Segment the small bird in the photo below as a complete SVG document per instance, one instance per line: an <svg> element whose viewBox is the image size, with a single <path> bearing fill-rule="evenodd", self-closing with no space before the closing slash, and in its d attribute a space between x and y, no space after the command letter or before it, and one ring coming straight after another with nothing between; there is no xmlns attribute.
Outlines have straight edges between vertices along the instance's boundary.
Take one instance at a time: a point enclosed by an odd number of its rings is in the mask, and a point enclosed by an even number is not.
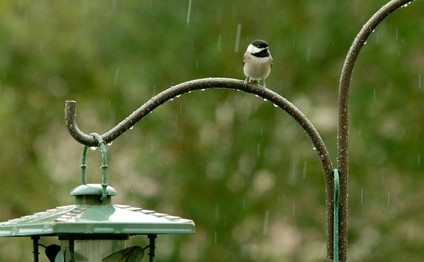
<svg viewBox="0 0 424 262"><path fill-rule="evenodd" d="M64 256L60 246L58 245L53 244L48 246L47 246L45 250L46 255L48 258L50 262L59 262L64 261Z"/></svg>
<svg viewBox="0 0 424 262"><path fill-rule="evenodd" d="M255 40L251 43L250 43L243 57L243 70L246 77L245 83L250 83L252 80L257 82L260 86L260 81L263 80L263 88L266 88L265 80L271 72L272 64L272 57L267 42L263 40Z"/></svg>

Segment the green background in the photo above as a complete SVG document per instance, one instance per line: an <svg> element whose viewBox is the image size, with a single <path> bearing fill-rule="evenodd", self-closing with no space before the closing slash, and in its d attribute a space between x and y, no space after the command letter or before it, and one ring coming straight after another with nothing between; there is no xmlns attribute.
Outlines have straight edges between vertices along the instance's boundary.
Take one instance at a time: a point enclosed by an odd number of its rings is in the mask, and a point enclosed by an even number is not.
<svg viewBox="0 0 424 262"><path fill-rule="evenodd" d="M80 156L82 147L67 132L64 122L64 105L66 100L76 100L78 104L78 124L85 133L104 133L157 93L171 86L197 78L216 77L244 78L241 61L247 45L254 39L267 39L274 59L273 71L267 80L267 87L281 94L301 109L321 133L335 165L336 154L338 81L344 59L351 43L363 25L386 1L356 0L256 1L192 0L189 13L189 1L124 1L112 0L74 1L19 0L0 2L0 222L63 205L74 204L69 192L80 183ZM157 261L326 261L325 212L325 189L322 169L311 143L303 131L287 114L255 96L228 90L209 90L187 94L160 107L108 147L110 183L120 194L112 201L194 219L198 233L188 236L162 236L157 241ZM424 232L424 171L424 105L424 2L418 0L406 8L402 8L386 19L369 38L360 55L352 79L351 102L349 201L349 261L417 261L423 258ZM0 261L31 261L31 240L27 238L2 238L0 242ZM100 183L100 151L89 151L88 182ZM146 238L134 238L131 242L146 246ZM58 242L53 238L45 238L42 243Z"/></svg>

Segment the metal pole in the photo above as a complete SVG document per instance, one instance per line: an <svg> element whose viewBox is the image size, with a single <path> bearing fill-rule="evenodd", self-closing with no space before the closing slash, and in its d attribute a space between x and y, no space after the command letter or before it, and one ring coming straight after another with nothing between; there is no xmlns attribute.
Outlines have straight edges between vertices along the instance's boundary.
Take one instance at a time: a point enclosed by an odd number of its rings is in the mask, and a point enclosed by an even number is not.
<svg viewBox="0 0 424 262"><path fill-rule="evenodd" d="M114 127L102 135L101 138L106 143L110 143L132 127L139 121L155 109L166 102L183 94L198 90L213 89L230 89L250 93L262 98L266 101L270 102L290 115L301 127L309 137L318 156L322 166L324 173L326 197L326 231L328 256L332 258L333 242L333 184L333 165L331 161L329 153L319 133L310 121L298 108L285 98L272 90L251 84L246 84L243 80L226 78L205 78L190 81L173 86L161 92L142 105L126 118ZM72 137L80 143L87 146L98 146L98 141L91 135L83 133L78 127L76 119L76 102L67 100L65 110L65 120L68 130Z"/></svg>
<svg viewBox="0 0 424 262"><path fill-rule="evenodd" d="M339 257L342 262L347 261L348 243L348 180L349 170L348 166L349 150L349 97L350 85L354 67L358 56L368 37L383 20L394 11L407 4L415 0L392 0L377 11L365 24L357 35L350 48L344 62L340 78L338 104L339 102L339 120L337 142L337 167L339 171L340 179L340 210L339 217L340 221L339 244ZM329 257L333 258L332 251Z"/></svg>
<svg viewBox="0 0 424 262"><path fill-rule="evenodd" d="M155 262L155 240L157 236L158 235L153 234L149 234L148 237L150 242L149 247L149 261L151 262Z"/></svg>
<svg viewBox="0 0 424 262"><path fill-rule="evenodd" d="M33 241L33 260L34 262L38 262L39 260L39 252L38 247L39 245L38 240L41 238L38 236L32 236L31 238Z"/></svg>

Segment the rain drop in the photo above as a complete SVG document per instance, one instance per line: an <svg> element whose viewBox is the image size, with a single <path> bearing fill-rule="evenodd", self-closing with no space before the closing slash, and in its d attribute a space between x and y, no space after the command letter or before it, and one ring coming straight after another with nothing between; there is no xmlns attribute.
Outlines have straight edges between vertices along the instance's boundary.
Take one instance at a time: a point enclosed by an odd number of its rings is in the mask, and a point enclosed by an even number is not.
<svg viewBox="0 0 424 262"><path fill-rule="evenodd" d="M272 105L277 108L278 108L278 105L274 104Z"/></svg>
<svg viewBox="0 0 424 262"><path fill-rule="evenodd" d="M110 146L114 143L112 142L107 143L108 146Z"/></svg>
<svg viewBox="0 0 424 262"><path fill-rule="evenodd" d="M94 151L95 150L98 148L96 146L93 146L89 148Z"/></svg>
<svg viewBox="0 0 424 262"><path fill-rule="evenodd" d="M237 26L237 31L236 36L235 47L234 52L238 52L239 50L240 39L241 33L241 24L240 22Z"/></svg>
<svg viewBox="0 0 424 262"><path fill-rule="evenodd" d="M222 34L220 33L218 37L218 41L217 46L218 51L221 51L222 43Z"/></svg>
<svg viewBox="0 0 424 262"><path fill-rule="evenodd" d="M115 70L113 84L116 85L118 81L120 73L120 67L118 66Z"/></svg>
<svg viewBox="0 0 424 262"><path fill-rule="evenodd" d="M306 178L307 168L307 162L305 161L304 160L302 174L302 178L305 179Z"/></svg>
<svg viewBox="0 0 424 262"><path fill-rule="evenodd" d="M187 22L187 27L189 27L191 13L192 1L193 0L189 0L187 15L186 24Z"/></svg>

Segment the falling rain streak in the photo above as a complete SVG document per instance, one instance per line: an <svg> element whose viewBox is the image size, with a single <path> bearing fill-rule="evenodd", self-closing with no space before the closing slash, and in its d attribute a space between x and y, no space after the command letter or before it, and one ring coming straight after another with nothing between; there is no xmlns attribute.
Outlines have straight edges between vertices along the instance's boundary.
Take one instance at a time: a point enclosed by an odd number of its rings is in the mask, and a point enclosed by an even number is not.
<svg viewBox="0 0 424 262"><path fill-rule="evenodd" d="M113 83L115 84L113 85L116 85L118 81L120 73L120 67L118 66L115 70Z"/></svg>
<svg viewBox="0 0 424 262"><path fill-rule="evenodd" d="M302 179L305 179L306 178L307 168L307 163L308 162L304 161L303 166L302 175Z"/></svg>
<svg viewBox="0 0 424 262"><path fill-rule="evenodd" d="M187 22L187 27L189 27L191 13L192 1L193 0L189 0L187 15L186 24Z"/></svg>
<svg viewBox="0 0 424 262"><path fill-rule="evenodd" d="M420 73L418 76L418 88L421 89L422 85L422 76Z"/></svg>
<svg viewBox="0 0 424 262"><path fill-rule="evenodd" d="M237 26L237 29L236 38L234 52L238 52L239 50L240 41L241 31L241 26L240 22Z"/></svg>
<svg viewBox="0 0 424 262"><path fill-rule="evenodd" d="M218 41L217 46L218 51L221 51L222 45L222 34L220 33L218 37Z"/></svg>

